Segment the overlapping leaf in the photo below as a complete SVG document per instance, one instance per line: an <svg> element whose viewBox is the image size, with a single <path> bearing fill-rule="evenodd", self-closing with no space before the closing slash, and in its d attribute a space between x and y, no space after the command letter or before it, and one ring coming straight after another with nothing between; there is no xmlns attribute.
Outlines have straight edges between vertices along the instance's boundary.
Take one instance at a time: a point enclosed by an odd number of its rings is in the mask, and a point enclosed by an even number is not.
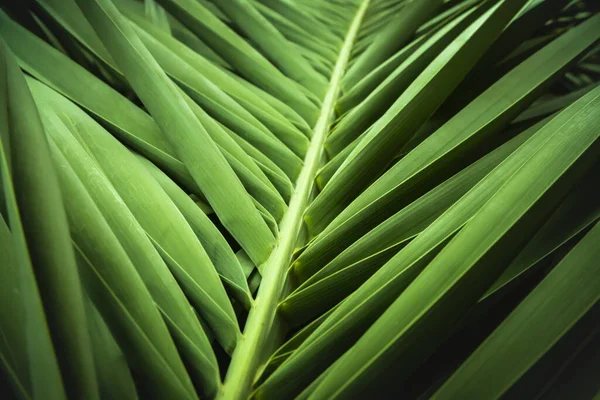
<svg viewBox="0 0 600 400"><path fill-rule="evenodd" d="M19 398L290 398L307 399L367 397L382 394L410 398L591 398L598 390L598 285L593 276L600 208L597 200L599 139L600 23L597 6L588 0L38 0L1 5L0 35L4 41L0 85L0 300L0 385Z"/></svg>
<svg viewBox="0 0 600 400"><path fill-rule="evenodd" d="M6 215L2 222L2 248L3 295L8 296L3 303L2 324L8 331L4 333L2 356L22 393L37 399L43 397L60 398L65 396L97 398L98 394L89 335L85 327L85 316L82 299L83 293L72 247L64 208L46 139L35 104L14 56L4 42L0 39L0 86L2 93L0 104L0 117L2 165L2 182ZM12 310L6 309L14 303L23 307ZM13 314L17 321L10 321Z"/></svg>

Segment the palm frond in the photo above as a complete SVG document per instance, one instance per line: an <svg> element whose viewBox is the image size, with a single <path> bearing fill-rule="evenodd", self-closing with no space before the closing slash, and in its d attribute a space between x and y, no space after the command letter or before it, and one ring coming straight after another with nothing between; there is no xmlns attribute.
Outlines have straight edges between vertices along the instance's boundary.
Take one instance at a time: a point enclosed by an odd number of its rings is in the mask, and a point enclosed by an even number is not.
<svg viewBox="0 0 600 400"><path fill-rule="evenodd" d="M481 399L519 398L588 400L598 396L600 284L598 266L600 155L600 8L591 0L33 0L0 6L0 388L12 399L330 399L334 398Z"/></svg>

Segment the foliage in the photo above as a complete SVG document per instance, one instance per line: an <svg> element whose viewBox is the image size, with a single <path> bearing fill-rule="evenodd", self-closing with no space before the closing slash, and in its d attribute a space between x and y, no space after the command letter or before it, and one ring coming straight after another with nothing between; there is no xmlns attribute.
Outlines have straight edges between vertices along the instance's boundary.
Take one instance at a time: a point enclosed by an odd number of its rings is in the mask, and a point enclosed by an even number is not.
<svg viewBox="0 0 600 400"><path fill-rule="evenodd" d="M28 399L327 399L340 398L475 399L591 399L600 394L600 383L595 375L600 365L600 201L600 14L594 1L570 0L33 0L1 5L0 14L0 388L9 398Z"/></svg>

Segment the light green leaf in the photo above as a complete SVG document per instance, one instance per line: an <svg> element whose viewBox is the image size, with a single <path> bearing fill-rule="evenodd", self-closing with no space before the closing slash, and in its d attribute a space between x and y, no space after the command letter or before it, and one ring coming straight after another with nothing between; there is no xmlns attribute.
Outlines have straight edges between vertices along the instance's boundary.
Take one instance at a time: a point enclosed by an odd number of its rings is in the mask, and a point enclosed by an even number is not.
<svg viewBox="0 0 600 400"><path fill-rule="evenodd" d="M308 100L304 93L294 86L294 82L287 78L265 58L199 2L190 0L161 0L161 4L215 51L226 61L235 68L248 80L288 104L303 117L305 121L311 125L315 122L318 112L317 107Z"/></svg>
<svg viewBox="0 0 600 400"><path fill-rule="evenodd" d="M545 124L546 120L526 130L416 200L358 239L352 235L336 236L327 240L328 245L323 246L325 241L319 241L305 251L296 262L303 264L305 270L318 270L298 287L291 295L280 304L280 311L288 320L296 321L315 316L328 309L356 289L411 240L426 228Z"/></svg>
<svg viewBox="0 0 600 400"><path fill-rule="evenodd" d="M140 225L136 228L130 221L124 229L134 229L138 234L145 233L168 255L173 274L178 280L184 291L217 334L221 343L228 351L232 351L239 336L239 330L232 307L209 257L186 220L154 178L144 169L130 152L92 119L62 96L41 84L32 81L32 87L38 102L52 109L62 120L74 138L69 138L64 130L53 131L54 136L63 133L63 140L78 139L100 168L85 174L100 174L100 178L79 179L100 186L94 179L104 180L105 190L117 192L127 208L120 207L124 219L135 218ZM136 259L132 260L134 265L148 265L149 261L140 262L138 257L153 257L154 271L159 272L163 267L153 253L136 249ZM112 216L116 211L111 211L110 196L102 204L98 204L100 210ZM206 340L201 331L195 341L206 355L208 351ZM59 135L53 140L69 160L66 150L66 141L59 142ZM170 315L171 309L157 302L165 313L178 325L180 320ZM122 232L117 237L121 241L135 234ZM178 311L184 309L186 303L181 296L177 307ZM163 281L171 277L166 271L161 271ZM122 222L115 222L115 229L121 226ZM165 282L176 289L175 282ZM186 323L194 322L188 314ZM141 243L137 245L148 247L149 243ZM148 278L147 283L152 282L155 278ZM99 186L88 190L99 190ZM144 196L136 195L145 192Z"/></svg>
<svg viewBox="0 0 600 400"><path fill-rule="evenodd" d="M420 1L413 1L404 6L390 22L378 32L372 42L367 48L354 62L343 77L342 87L346 90L350 89L361 79L398 50L403 47L421 24L429 19L437 10L442 4L443 0L424 0Z"/></svg>
<svg viewBox="0 0 600 400"><path fill-rule="evenodd" d="M499 2L487 11L467 28L443 51L425 69L377 122L349 156L314 202L309 206L305 215L305 220L312 237L320 232L358 195L377 177L400 151L410 136L427 120L470 70L483 52L524 4L526 0L509 0Z"/></svg>
<svg viewBox="0 0 600 400"><path fill-rule="evenodd" d="M322 237L336 229L365 229L380 221L390 211L384 211L391 204L401 206L428 186L438 183L440 178L464 165L468 161L461 155L470 154L477 148L493 138L495 133L504 127L555 79L574 60L600 37L600 16L596 16L563 35L537 53L501 79L430 136L424 140L392 167L339 214L323 233ZM332 194L337 185L332 185L335 175L309 209L306 218L314 218L326 211L318 205L320 198L324 203L328 198L322 196L329 190ZM317 210L319 214L312 216L312 210ZM343 205L335 205L334 209L341 209ZM528 80L524 82L522 76L528 76ZM343 168L338 169L338 177ZM360 145L353 151L359 151ZM418 184L419 190L413 189ZM325 225L319 221L319 226Z"/></svg>
<svg viewBox="0 0 600 400"><path fill-rule="evenodd" d="M145 388L160 396L174 396L183 398L196 397L189 377L166 327L148 291L130 260L99 210L58 148L51 142L52 154L64 197L68 220L79 261L81 275L87 292L100 312L126 356L131 367L143 378Z"/></svg>
<svg viewBox="0 0 600 400"><path fill-rule="evenodd" d="M600 118L596 108L600 101L600 89L592 92L561 113L538 132L536 136L546 135L547 139L511 178L480 210L362 336L355 345L332 365L312 396L337 397L351 389L355 394L384 377L389 363L401 359L403 363L395 363L394 372L406 376L433 351L443 333L432 331L433 325L439 329L450 328L463 312L476 301L502 272L506 265L554 207L558 201L571 187L575 178L580 177L597 159L599 133L595 127ZM428 329L429 335L421 336L422 329ZM339 380L342 370L343 382Z"/></svg>
<svg viewBox="0 0 600 400"><path fill-rule="evenodd" d="M264 262L273 246L274 238L261 218L242 185L231 169L215 144L161 68L148 52L131 27L120 14L110 0L82 0L78 2L93 27L119 65L138 96L142 99L159 126L181 159L219 217L221 221L257 263ZM227 183L227 193L222 189L225 182ZM210 172L206 169L210 166Z"/></svg>
<svg viewBox="0 0 600 400"><path fill-rule="evenodd" d="M185 218L202 244L227 288L234 292L234 297L242 302L248 309L252 302L243 268L223 236L200 208L166 175L146 159L138 155L136 158L157 181Z"/></svg>

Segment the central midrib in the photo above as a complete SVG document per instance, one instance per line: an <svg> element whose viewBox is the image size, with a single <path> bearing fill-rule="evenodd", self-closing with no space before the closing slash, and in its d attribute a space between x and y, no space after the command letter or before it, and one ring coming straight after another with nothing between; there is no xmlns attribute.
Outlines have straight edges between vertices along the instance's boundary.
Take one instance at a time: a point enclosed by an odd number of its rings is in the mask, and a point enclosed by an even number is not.
<svg viewBox="0 0 600 400"><path fill-rule="evenodd" d="M351 24L337 59L321 109L302 168L296 183L295 191L290 200L288 209L281 222L278 241L270 256L261 269L264 273L254 305L249 313L243 335L234 351L224 384L218 396L219 399L236 400L245 400L249 394L276 314L276 310L285 282L287 269L303 222L302 218L308 203L315 178L324 152L323 145L328 132L328 128L334 114L334 107L340 91L341 79L346 69L357 34L370 0L363 0Z"/></svg>

